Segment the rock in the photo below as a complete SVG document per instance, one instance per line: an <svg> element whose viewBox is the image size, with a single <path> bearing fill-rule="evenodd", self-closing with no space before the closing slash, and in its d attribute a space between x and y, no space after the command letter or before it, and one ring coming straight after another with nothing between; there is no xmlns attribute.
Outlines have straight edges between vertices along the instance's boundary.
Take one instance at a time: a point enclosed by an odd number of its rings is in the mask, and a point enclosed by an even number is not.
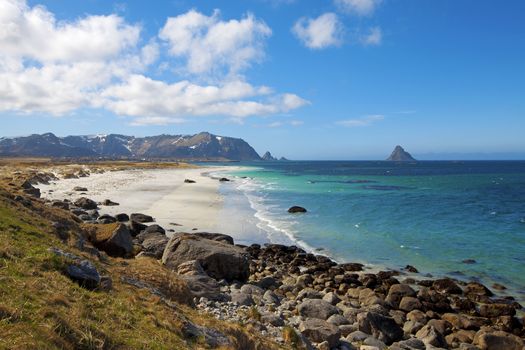
<svg viewBox="0 0 525 350"><path fill-rule="evenodd" d="M210 300L214 300L223 301L227 299L225 295L220 292L220 286L216 280L212 278L205 274L185 274L180 277L185 281L193 296L199 298L203 297Z"/></svg>
<svg viewBox="0 0 525 350"><path fill-rule="evenodd" d="M95 289L99 286L101 281L101 277L99 273L94 264L87 260L79 257L71 253L65 252L57 248L51 248L48 250L56 255L61 256L66 258L69 262L66 266L65 272L69 278L76 282L81 286L88 289Z"/></svg>
<svg viewBox="0 0 525 350"><path fill-rule="evenodd" d="M115 215L116 220L119 222L128 222L130 218L129 217L128 215L124 213L120 213L120 214Z"/></svg>
<svg viewBox="0 0 525 350"><path fill-rule="evenodd" d="M505 286L498 283L494 283L492 286L492 288L497 289L495 290L500 290L500 291L508 289Z"/></svg>
<svg viewBox="0 0 525 350"><path fill-rule="evenodd" d="M240 306L250 306L255 305L255 303L251 295L249 294L238 291L235 291L231 293L231 299L232 303L234 303Z"/></svg>
<svg viewBox="0 0 525 350"><path fill-rule="evenodd" d="M281 305L280 304L280 300L278 296L273 292L271 290L267 290L263 295L262 300L267 304Z"/></svg>
<svg viewBox="0 0 525 350"><path fill-rule="evenodd" d="M225 243L233 245L234 241L232 237L228 235L219 233L201 232L196 232L192 234L194 235L203 238L216 241Z"/></svg>
<svg viewBox="0 0 525 350"><path fill-rule="evenodd" d="M462 290L453 280L448 278L443 278L445 279L439 279L434 281L432 285L434 289L440 293L447 294L462 294Z"/></svg>
<svg viewBox="0 0 525 350"><path fill-rule="evenodd" d="M401 340L404 334L400 326L392 318L373 312L366 312L358 314L357 318L359 330L368 334L370 334L388 345L395 341Z"/></svg>
<svg viewBox="0 0 525 350"><path fill-rule="evenodd" d="M240 292L251 295L255 295L261 297L264 293L264 291L259 287L255 285L249 284L245 284L240 288Z"/></svg>
<svg viewBox="0 0 525 350"><path fill-rule="evenodd" d="M129 224L129 229L132 236L134 237L138 235L148 227L148 226L135 221L131 220Z"/></svg>
<svg viewBox="0 0 525 350"><path fill-rule="evenodd" d="M480 283L476 282L471 282L466 285L465 290L465 292L464 290L465 295L477 295L488 296L492 296L493 294L487 287Z"/></svg>
<svg viewBox="0 0 525 350"><path fill-rule="evenodd" d="M496 304L481 304L479 307L479 314L481 317L492 318L502 316L514 316L516 312L515 308L511 305L494 303Z"/></svg>
<svg viewBox="0 0 525 350"><path fill-rule="evenodd" d="M458 344L465 343L472 343L473 340L476 333L475 331L459 330L459 331L449 334L448 334L445 338L450 347L456 347L460 345Z"/></svg>
<svg viewBox="0 0 525 350"><path fill-rule="evenodd" d="M219 181L222 182L230 182L231 180L227 178L223 177L224 178L220 178Z"/></svg>
<svg viewBox="0 0 525 350"><path fill-rule="evenodd" d="M280 317L272 313L264 313L261 317L261 322L268 324L271 324L272 326L279 327L284 326L285 324L284 320Z"/></svg>
<svg viewBox="0 0 525 350"><path fill-rule="evenodd" d="M305 299L302 303L298 305L297 309L300 315L307 317L316 318L326 320L331 316L339 313L337 308L331 304L323 300L319 299Z"/></svg>
<svg viewBox="0 0 525 350"><path fill-rule="evenodd" d="M466 259L462 260L462 263L467 264L473 264L477 263L476 260L472 259Z"/></svg>
<svg viewBox="0 0 525 350"><path fill-rule="evenodd" d="M94 201L90 199L85 197L81 197L74 202L74 205L80 208L87 210L93 209L97 209L97 203Z"/></svg>
<svg viewBox="0 0 525 350"><path fill-rule="evenodd" d="M116 218L108 214L103 214L97 218L97 221L102 224L108 224L117 222Z"/></svg>
<svg viewBox="0 0 525 350"><path fill-rule="evenodd" d="M305 213L308 211L304 208L299 206L292 206L292 207L288 209L288 213Z"/></svg>
<svg viewBox="0 0 525 350"><path fill-rule="evenodd" d="M416 267L409 265L405 265L407 266L403 269L405 270L412 273L417 273L419 272Z"/></svg>
<svg viewBox="0 0 525 350"><path fill-rule="evenodd" d="M415 310L422 309L422 305L418 298L406 296L401 299L401 301L399 305L399 309L408 312Z"/></svg>
<svg viewBox="0 0 525 350"><path fill-rule="evenodd" d="M101 201L101 205L106 206L117 206L120 204L115 202L114 202L108 199L105 199L102 203Z"/></svg>
<svg viewBox="0 0 525 350"><path fill-rule="evenodd" d="M85 187L83 187L77 186L73 188L73 191L83 192L87 192L89 190Z"/></svg>
<svg viewBox="0 0 525 350"><path fill-rule="evenodd" d="M146 234L141 243L142 247L142 251L146 256L150 256L156 259L161 259L166 246L167 246L169 239L166 235L160 232L151 232Z"/></svg>
<svg viewBox="0 0 525 350"><path fill-rule="evenodd" d="M110 234L105 233L101 234L97 232L94 236L91 237L91 241L95 247L106 252L109 256L121 256L121 257L129 255L133 249L132 237L127 227L123 224L119 224Z"/></svg>
<svg viewBox="0 0 525 350"><path fill-rule="evenodd" d="M346 318L343 316L339 314L334 314L327 319L327 322L333 324L337 326L350 324L350 321Z"/></svg>
<svg viewBox="0 0 525 350"><path fill-rule="evenodd" d="M151 216L140 213L132 213L130 216L130 220L138 223L145 223L154 222L154 220Z"/></svg>
<svg viewBox="0 0 525 350"><path fill-rule="evenodd" d="M473 344L478 346L482 350L523 350L524 345L522 340L518 337L514 335L501 331L495 331L493 332L481 330L482 331L477 332L474 338Z"/></svg>
<svg viewBox="0 0 525 350"><path fill-rule="evenodd" d="M351 342L362 342L367 338L370 336L370 335L358 330L353 332L348 335L347 335L346 339Z"/></svg>
<svg viewBox="0 0 525 350"><path fill-rule="evenodd" d="M426 325L420 330L416 333L416 337L422 341L428 346L429 345L440 348L447 348L448 346L445 337L440 333L432 326Z"/></svg>
<svg viewBox="0 0 525 350"><path fill-rule="evenodd" d="M69 210L70 208L70 204L67 202L56 200L54 200L51 204L52 207L56 208L60 208L65 210Z"/></svg>
<svg viewBox="0 0 525 350"><path fill-rule="evenodd" d="M363 345L370 346L380 350L386 350L387 348L387 346L381 341L373 337L368 337L363 341Z"/></svg>
<svg viewBox="0 0 525 350"><path fill-rule="evenodd" d="M386 303L387 302L395 308L399 306L400 301L405 297L415 297L416 293L409 285L405 284L395 284L390 287L387 297L385 299Z"/></svg>
<svg viewBox="0 0 525 350"><path fill-rule="evenodd" d="M243 249L232 245L217 241L206 239L190 234L175 234L169 241L164 251L162 258L163 264L172 269L176 269L181 263L192 260L198 260L208 275L219 280L224 278L229 281L246 281L249 275L249 262L247 254Z"/></svg>
<svg viewBox="0 0 525 350"><path fill-rule="evenodd" d="M166 233L165 229L160 226L161 225L154 224L153 225L147 226L142 232L146 234L153 233L159 233L164 234Z"/></svg>
<svg viewBox="0 0 525 350"><path fill-rule="evenodd" d="M339 330L337 326L331 324L321 319L314 318L310 318L300 323L299 327L299 331L310 340L314 342L319 343L327 341L330 348L337 346L341 335Z"/></svg>
<svg viewBox="0 0 525 350"><path fill-rule="evenodd" d="M270 276L266 276L256 282L259 287L263 289L273 289L279 287L279 285L282 283L274 277Z"/></svg>
<svg viewBox="0 0 525 350"><path fill-rule="evenodd" d="M323 300L333 305L334 305L338 304L341 300L335 293L331 292L329 292L324 295L322 299Z"/></svg>
<svg viewBox="0 0 525 350"><path fill-rule="evenodd" d="M395 350L393 349L406 350L424 350L426 349L426 345L420 340L415 338L411 338L406 340L394 343L390 348L390 349Z"/></svg>
<svg viewBox="0 0 525 350"><path fill-rule="evenodd" d="M185 178L184 183L196 183L196 181L190 179L186 179Z"/></svg>
<svg viewBox="0 0 525 350"><path fill-rule="evenodd" d="M225 335L217 330L193 324L192 322L186 320L183 325L181 329L182 333L186 339L191 339L200 344L204 343L207 345L206 348L231 348L232 344L229 338Z"/></svg>

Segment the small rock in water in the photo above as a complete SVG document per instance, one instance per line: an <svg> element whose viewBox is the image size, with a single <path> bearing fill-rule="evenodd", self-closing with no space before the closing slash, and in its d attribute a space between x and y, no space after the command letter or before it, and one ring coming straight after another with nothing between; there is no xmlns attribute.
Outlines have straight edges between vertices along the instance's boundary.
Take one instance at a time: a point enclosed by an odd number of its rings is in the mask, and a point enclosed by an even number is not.
<svg viewBox="0 0 525 350"><path fill-rule="evenodd" d="M476 260L472 259L466 259L462 261L462 263L467 264L473 264L477 263Z"/></svg>
<svg viewBox="0 0 525 350"><path fill-rule="evenodd" d="M492 286L492 288L496 289L497 290L506 290L507 288L505 286L498 283L494 283Z"/></svg>
<svg viewBox="0 0 525 350"><path fill-rule="evenodd" d="M406 271L414 273L418 273L419 271L415 267L410 265L406 265L405 269Z"/></svg>
<svg viewBox="0 0 525 350"><path fill-rule="evenodd" d="M89 190L85 187L83 187L77 186L73 188L73 191L83 192L87 192Z"/></svg>
<svg viewBox="0 0 525 350"><path fill-rule="evenodd" d="M196 183L196 181L190 179L186 179L185 178L184 183Z"/></svg>
<svg viewBox="0 0 525 350"><path fill-rule="evenodd" d="M305 213L308 211L304 208L299 206L293 206L287 210L289 211L287 212L292 213Z"/></svg>
<svg viewBox="0 0 525 350"><path fill-rule="evenodd" d="M105 199L101 204L105 206L117 206L120 204L115 202L114 202L108 199Z"/></svg>
<svg viewBox="0 0 525 350"><path fill-rule="evenodd" d="M222 182L230 182L231 180L227 178L223 177L224 178L220 178L219 181Z"/></svg>

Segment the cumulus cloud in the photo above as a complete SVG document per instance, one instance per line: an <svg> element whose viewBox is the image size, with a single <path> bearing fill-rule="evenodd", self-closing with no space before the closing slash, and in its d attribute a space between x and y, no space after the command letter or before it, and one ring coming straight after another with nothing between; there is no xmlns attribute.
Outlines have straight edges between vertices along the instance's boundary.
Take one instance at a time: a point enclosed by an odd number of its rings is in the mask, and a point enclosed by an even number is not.
<svg viewBox="0 0 525 350"><path fill-rule="evenodd" d="M365 16L370 15L374 12L382 0L335 0L336 5L345 12L361 16Z"/></svg>
<svg viewBox="0 0 525 350"><path fill-rule="evenodd" d="M380 27L373 27L369 29L369 30L366 34L362 35L360 39L361 43L368 46L376 46L381 44L382 40L382 32Z"/></svg>
<svg viewBox="0 0 525 350"><path fill-rule="evenodd" d="M208 73L217 69L236 74L264 56L264 40L272 31L261 21L250 14L239 20L221 21L218 12L209 17L194 11L169 19L157 38L142 39L140 26L128 23L121 17L115 15L101 16L87 16L71 21L60 21L43 6L30 6L23 0L0 0L0 111L13 111L21 113L46 113L54 115L66 115L82 108L102 108L120 115L132 117L134 125L159 125L184 122L187 117L213 115L241 119L249 116L282 113L309 103L295 94L280 94L265 86L252 86L239 75L229 75L211 85L203 85L187 80L169 83L148 77L148 71L158 71L167 63L157 61L165 46L161 43L168 42L169 55L186 59L184 66L192 73ZM211 49L205 58L199 55L208 43Z"/></svg>
<svg viewBox="0 0 525 350"><path fill-rule="evenodd" d="M302 18L297 21L291 30L301 41L306 47L313 49L322 49L327 47L340 45L342 40L343 26L335 13L325 13L316 18Z"/></svg>
<svg viewBox="0 0 525 350"><path fill-rule="evenodd" d="M159 34L160 38L168 42L170 54L175 57L179 57L185 60L187 70L191 73L199 74L225 70L228 73L236 73L248 67L254 62L260 61L264 56L264 40L271 35L272 31L263 21L255 18L251 13L240 20L221 21L218 9L210 16L192 10L184 14L169 18Z"/></svg>
<svg viewBox="0 0 525 350"><path fill-rule="evenodd" d="M346 127L362 127L369 126L375 123L376 122L384 120L386 118L382 115L369 115L356 119L352 119L342 120L335 123L339 125Z"/></svg>

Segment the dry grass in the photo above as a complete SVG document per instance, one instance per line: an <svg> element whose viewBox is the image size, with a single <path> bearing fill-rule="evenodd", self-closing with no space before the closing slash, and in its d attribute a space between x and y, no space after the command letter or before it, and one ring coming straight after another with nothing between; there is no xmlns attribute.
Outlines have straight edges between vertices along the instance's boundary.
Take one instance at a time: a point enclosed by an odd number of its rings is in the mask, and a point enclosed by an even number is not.
<svg viewBox="0 0 525 350"><path fill-rule="evenodd" d="M26 207L14 200L16 191L5 178L0 180L0 349L185 349L206 348L198 341L185 339L180 328L188 320L202 326L213 328L228 336L232 343L231 349L277 349L276 345L251 330L240 325L221 321L197 311L191 305L191 296L186 285L175 273L164 268L159 262L149 258L133 259L106 258L103 262L75 248L78 234L87 234L85 227L75 222L70 214L63 210L49 207L39 200L31 200L31 206ZM87 290L67 278L63 273L67 261L48 251L49 247L56 247L90 259L102 273L112 278L113 287L109 292ZM52 225L53 221L59 221L65 225L69 233L68 239L59 239ZM123 282L123 278L132 278L145 284L149 288L139 288ZM11 178L28 176L28 171L20 174L9 174ZM152 290L160 291L162 298L154 294ZM107 231L112 230L109 224Z"/></svg>

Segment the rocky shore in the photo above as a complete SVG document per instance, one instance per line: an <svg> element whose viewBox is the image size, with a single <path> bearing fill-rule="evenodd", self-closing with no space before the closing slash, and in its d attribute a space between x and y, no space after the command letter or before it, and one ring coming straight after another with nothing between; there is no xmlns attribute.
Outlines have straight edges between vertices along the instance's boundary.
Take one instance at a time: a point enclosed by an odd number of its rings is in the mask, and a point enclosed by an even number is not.
<svg viewBox="0 0 525 350"><path fill-rule="evenodd" d="M220 319L251 325L254 329L288 348L364 350L405 349L524 350L524 318L516 315L522 306L511 297L499 298L487 287L477 282L468 283L452 279L412 279L403 271L392 270L369 273L361 263L338 264L327 257L308 253L298 247L271 244L263 246L256 244L249 246L235 245L233 238L225 234L202 232L174 232L166 234L167 229L153 223L155 219L139 213L123 213L115 216L99 215L97 208L102 204L83 197L73 202L68 200L47 202L51 206L68 211L88 228L88 239L102 254L133 259L157 259L167 268L176 272L187 284L194 298L195 307ZM34 183L49 180L44 173L23 185L23 191L29 196L38 196ZM88 282L91 289L102 281L91 277ZM76 271L75 279L83 284L82 274ZM408 265L407 270L413 272L418 270Z"/></svg>

